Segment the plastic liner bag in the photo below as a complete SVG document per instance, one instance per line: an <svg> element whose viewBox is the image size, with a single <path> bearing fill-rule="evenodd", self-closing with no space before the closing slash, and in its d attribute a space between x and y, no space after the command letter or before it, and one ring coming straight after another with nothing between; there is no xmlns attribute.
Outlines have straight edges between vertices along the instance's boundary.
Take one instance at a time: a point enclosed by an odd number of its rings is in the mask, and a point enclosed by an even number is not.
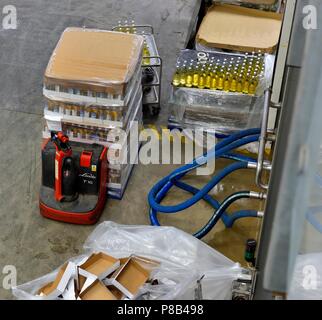
<svg viewBox="0 0 322 320"><path fill-rule="evenodd" d="M160 266L152 272L151 278L158 281L156 285L147 284L142 287L139 299L195 299L198 280L204 277L201 283L202 287L203 299L231 299L232 282L237 279L242 270L240 266L199 240L188 234L173 227L131 226L120 225L113 222L102 222L88 238L84 245L85 254L88 255L93 252L102 251L117 258L132 255L142 256L160 262ZM13 295L19 299L45 299L41 297L36 297L35 293L45 284L53 280L59 269L43 277L13 288ZM85 255L70 259L76 263L82 261Z"/></svg>
<svg viewBox="0 0 322 320"><path fill-rule="evenodd" d="M292 280L288 295L288 300L322 300L322 253L312 253L308 254L304 254L298 255L296 262L295 269Z"/></svg>

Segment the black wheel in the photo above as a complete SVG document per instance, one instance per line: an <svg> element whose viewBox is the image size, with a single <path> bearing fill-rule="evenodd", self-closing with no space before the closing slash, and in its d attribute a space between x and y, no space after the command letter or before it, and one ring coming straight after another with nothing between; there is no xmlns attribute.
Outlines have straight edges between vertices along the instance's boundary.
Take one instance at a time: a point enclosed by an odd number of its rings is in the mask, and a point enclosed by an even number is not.
<svg viewBox="0 0 322 320"><path fill-rule="evenodd" d="M154 116L158 116L160 112L160 107L152 107L152 115Z"/></svg>

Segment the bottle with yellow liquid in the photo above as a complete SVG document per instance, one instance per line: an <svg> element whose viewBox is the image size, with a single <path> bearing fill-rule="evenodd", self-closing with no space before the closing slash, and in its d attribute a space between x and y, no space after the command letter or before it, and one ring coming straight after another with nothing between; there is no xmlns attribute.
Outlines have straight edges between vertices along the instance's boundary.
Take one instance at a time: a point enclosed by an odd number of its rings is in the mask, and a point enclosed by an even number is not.
<svg viewBox="0 0 322 320"><path fill-rule="evenodd" d="M231 91L230 90L230 74L228 71L224 76L224 86L223 90L227 92Z"/></svg>
<svg viewBox="0 0 322 320"><path fill-rule="evenodd" d="M256 79L257 78L253 76L250 82L249 87L249 94L255 94L256 92L256 88L257 90L258 83Z"/></svg>
<svg viewBox="0 0 322 320"><path fill-rule="evenodd" d="M192 83L193 87L198 87L199 83L199 77L200 69L200 65L198 62L193 71L193 81Z"/></svg>
<svg viewBox="0 0 322 320"><path fill-rule="evenodd" d="M200 89L204 89L205 87L205 79L206 81L205 69L202 67L199 73L199 79L198 88Z"/></svg>
<svg viewBox="0 0 322 320"><path fill-rule="evenodd" d="M237 90L237 72L235 71L232 76L230 86L230 91L232 92L236 92Z"/></svg>
<svg viewBox="0 0 322 320"><path fill-rule="evenodd" d="M193 69L191 64L188 68L186 76L186 87L191 88L193 84Z"/></svg>
<svg viewBox="0 0 322 320"><path fill-rule="evenodd" d="M217 88L217 81L218 77L217 73L217 69L215 68L212 72L212 76L211 85L210 89L212 90L216 90Z"/></svg>
<svg viewBox="0 0 322 320"><path fill-rule="evenodd" d="M180 72L180 86L185 86L186 84L187 67L186 63L188 62L186 61L184 61L183 65Z"/></svg>
<svg viewBox="0 0 322 320"><path fill-rule="evenodd" d="M149 65L151 64L150 53L150 52L146 39L144 40L143 55L143 64L145 65Z"/></svg>
<svg viewBox="0 0 322 320"><path fill-rule="evenodd" d="M243 89L243 76L240 74L237 81L237 86L236 90L238 93L242 93Z"/></svg>
<svg viewBox="0 0 322 320"><path fill-rule="evenodd" d="M224 88L224 71L225 70L221 69L218 74L217 89L219 90L223 90Z"/></svg>
<svg viewBox="0 0 322 320"><path fill-rule="evenodd" d="M173 78L172 82L173 86L177 87L180 86L180 64L178 63L176 67L176 70L174 75Z"/></svg>
<svg viewBox="0 0 322 320"><path fill-rule="evenodd" d="M206 72L205 87L206 89L210 89L211 87L212 78L212 74L213 64L212 66L211 62L207 68Z"/></svg>
<svg viewBox="0 0 322 320"><path fill-rule="evenodd" d="M249 92L249 82L250 78L249 80L250 75L248 73L247 75L244 79L243 87L243 91L241 91L245 94L248 94Z"/></svg>

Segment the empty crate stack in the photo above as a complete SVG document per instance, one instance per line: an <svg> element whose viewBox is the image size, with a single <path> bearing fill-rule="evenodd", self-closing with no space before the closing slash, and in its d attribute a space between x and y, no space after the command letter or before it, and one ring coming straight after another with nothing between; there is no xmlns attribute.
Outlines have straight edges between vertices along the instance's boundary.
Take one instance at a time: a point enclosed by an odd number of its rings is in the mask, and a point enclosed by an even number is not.
<svg viewBox="0 0 322 320"><path fill-rule="evenodd" d="M62 131L69 136L71 141L102 144L109 148L108 155L109 166L108 181L108 194L121 199L133 166L129 161L129 151L138 153L138 147L129 145L129 135L131 128L135 123L142 124L142 100L141 69L143 45L143 37L136 35L93 29L77 28L67 28L63 33L51 57L45 73L43 93L46 101L44 113L46 122L43 138L49 138L51 131Z"/></svg>

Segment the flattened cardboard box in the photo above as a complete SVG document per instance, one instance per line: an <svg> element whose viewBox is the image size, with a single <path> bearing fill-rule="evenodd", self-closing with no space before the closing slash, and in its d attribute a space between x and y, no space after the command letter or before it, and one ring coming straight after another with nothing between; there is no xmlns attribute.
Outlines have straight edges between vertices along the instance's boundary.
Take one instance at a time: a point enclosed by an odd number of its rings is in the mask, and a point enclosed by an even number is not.
<svg viewBox="0 0 322 320"><path fill-rule="evenodd" d="M120 260L116 259L101 252L99 253L95 253L91 255L88 259L88 260L78 267L78 271L80 275L87 277L89 277L92 275L96 276L99 280L101 280L105 278L119 268L120 264Z"/></svg>
<svg viewBox="0 0 322 320"><path fill-rule="evenodd" d="M273 53L277 46L280 35L282 23L282 15L277 13L269 12L241 7L239 6L214 4L208 11L202 22L197 35L196 41L208 47L212 47L246 52L251 52L260 50L266 53Z"/></svg>
<svg viewBox="0 0 322 320"><path fill-rule="evenodd" d="M125 87L133 75L137 66L141 61L143 42L143 37L136 35L101 30L80 28L67 28L63 33L51 57L46 70L44 79L45 85L60 85L67 88L86 90L116 94L124 94Z"/></svg>

